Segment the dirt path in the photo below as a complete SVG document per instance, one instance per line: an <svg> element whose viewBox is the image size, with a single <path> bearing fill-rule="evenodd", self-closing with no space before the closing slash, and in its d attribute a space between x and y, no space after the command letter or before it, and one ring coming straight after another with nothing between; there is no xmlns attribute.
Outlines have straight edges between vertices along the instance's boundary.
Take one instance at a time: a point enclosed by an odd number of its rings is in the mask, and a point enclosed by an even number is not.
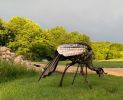
<svg viewBox="0 0 123 100"><path fill-rule="evenodd" d="M123 68L104 68L105 72L106 72L110 75L119 76L123 76Z"/></svg>
<svg viewBox="0 0 123 100"><path fill-rule="evenodd" d="M104 70L107 74L108 72L108 75L121 76L123 76L123 68L104 68ZM71 66L73 67L71 67L66 71L69 73L75 73L75 72L77 68L78 67ZM56 71L61 72L63 72L65 68L65 66L63 65L59 65L56 70ZM95 72L88 69L88 72L91 73L95 73ZM41 64L42 67L45 67L45 64ZM38 71L42 69L38 68L37 71L38 69ZM80 70L80 69L79 68L79 70Z"/></svg>
<svg viewBox="0 0 123 100"><path fill-rule="evenodd" d="M104 68L104 71L109 75L119 76L123 76L123 68ZM71 73L75 73L75 72L77 68L76 67L73 67L69 68L67 72ZM63 72L65 67L63 66L58 66L57 71ZM88 71L90 73L95 73L95 72L90 70L89 68Z"/></svg>

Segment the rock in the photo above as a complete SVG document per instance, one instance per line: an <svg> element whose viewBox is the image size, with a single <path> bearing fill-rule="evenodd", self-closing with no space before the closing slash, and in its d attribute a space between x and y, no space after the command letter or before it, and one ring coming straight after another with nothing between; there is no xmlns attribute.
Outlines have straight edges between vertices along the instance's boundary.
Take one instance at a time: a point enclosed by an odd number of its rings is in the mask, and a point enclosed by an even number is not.
<svg viewBox="0 0 123 100"><path fill-rule="evenodd" d="M0 52L5 52L8 51L6 50L11 51L11 49L7 47L0 47Z"/></svg>
<svg viewBox="0 0 123 100"><path fill-rule="evenodd" d="M5 54L6 52L6 55L11 55L11 54L10 50L6 50Z"/></svg>
<svg viewBox="0 0 123 100"><path fill-rule="evenodd" d="M0 59L3 60L11 61L15 59L13 58L17 55L15 53L11 52L11 49L7 47L3 46L5 47L0 47Z"/></svg>
<svg viewBox="0 0 123 100"><path fill-rule="evenodd" d="M28 60L27 61L23 55L20 55L16 56L16 53L12 52L10 48L3 46L5 47L0 47L0 60L12 61L10 62L15 63L23 65L27 67L27 69L33 69L39 71L41 68L43 71L43 65L42 65L37 62L32 62ZM47 61L45 58L43 61Z"/></svg>
<svg viewBox="0 0 123 100"><path fill-rule="evenodd" d="M14 62L16 63L20 63L20 64L24 62L25 59L23 55L18 55L20 56L15 57Z"/></svg>
<svg viewBox="0 0 123 100"><path fill-rule="evenodd" d="M11 53L11 57L14 58L16 57L16 54L15 53Z"/></svg>

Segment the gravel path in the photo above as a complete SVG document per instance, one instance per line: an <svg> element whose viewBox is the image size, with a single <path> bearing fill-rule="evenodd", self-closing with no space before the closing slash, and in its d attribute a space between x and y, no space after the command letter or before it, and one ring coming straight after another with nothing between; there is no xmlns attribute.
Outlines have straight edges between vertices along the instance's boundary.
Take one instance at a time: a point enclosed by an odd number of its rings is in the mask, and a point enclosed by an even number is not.
<svg viewBox="0 0 123 100"><path fill-rule="evenodd" d="M109 75L119 76L123 76L123 68L104 68L104 71ZM72 66L66 71L69 73L75 73L75 72L77 68L77 67ZM56 69L56 71L61 72L63 72L65 68L65 66L63 65L59 65ZM91 73L95 73L95 72L88 69L88 72ZM41 65L44 69L45 65L45 64L41 64ZM39 72L39 69L41 72L41 69L39 67L38 69L36 68Z"/></svg>

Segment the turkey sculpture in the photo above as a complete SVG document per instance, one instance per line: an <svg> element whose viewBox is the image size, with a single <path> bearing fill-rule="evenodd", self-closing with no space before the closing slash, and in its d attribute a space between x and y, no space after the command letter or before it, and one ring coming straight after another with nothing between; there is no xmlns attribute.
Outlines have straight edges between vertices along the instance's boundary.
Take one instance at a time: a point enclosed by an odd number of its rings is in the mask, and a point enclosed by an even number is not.
<svg viewBox="0 0 123 100"><path fill-rule="evenodd" d="M62 86L63 79L66 72L69 67L73 65L78 64L78 66L72 82L73 85L77 72L78 72L78 68L80 67L80 72L84 77L85 75L85 82L87 82L87 68L89 68L91 70L96 72L99 76L99 77L104 74L106 74L102 68L97 68L93 66L92 62L94 54L91 47L88 44L84 43L70 43L68 44L63 44L59 46L58 47L55 53L55 57L47 64L39 79L40 80L41 78L45 78L47 76L51 75L55 70L60 60L69 60L72 62L68 64L66 64L66 67L62 75L61 80L59 86ZM86 71L84 74L83 69L84 65L86 67Z"/></svg>

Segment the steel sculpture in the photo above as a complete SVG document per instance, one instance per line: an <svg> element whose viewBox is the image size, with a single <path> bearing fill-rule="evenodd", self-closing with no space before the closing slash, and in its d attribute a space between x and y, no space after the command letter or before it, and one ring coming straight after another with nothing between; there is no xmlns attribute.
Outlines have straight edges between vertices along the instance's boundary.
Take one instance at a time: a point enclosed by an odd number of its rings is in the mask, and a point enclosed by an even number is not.
<svg viewBox="0 0 123 100"><path fill-rule="evenodd" d="M89 68L91 70L96 72L99 76L99 77L104 74L106 74L102 68L97 68L93 66L92 62L94 53L93 53L92 49L88 44L84 43L68 43L70 44L65 44L58 46L57 50L56 50L54 59L47 64L44 70L40 76L39 81L41 78L45 78L47 76L51 75L55 70L60 60L69 60L72 62L68 64L66 64L66 67L62 75L59 86L62 86L63 79L66 72L69 67L75 64L78 64L78 66L72 82L73 85L74 82L76 77L77 71L78 73L78 69L80 66L80 71L81 75L85 76L85 82L88 83L87 78L87 68ZM85 72L84 74L83 69L84 65L86 69Z"/></svg>

